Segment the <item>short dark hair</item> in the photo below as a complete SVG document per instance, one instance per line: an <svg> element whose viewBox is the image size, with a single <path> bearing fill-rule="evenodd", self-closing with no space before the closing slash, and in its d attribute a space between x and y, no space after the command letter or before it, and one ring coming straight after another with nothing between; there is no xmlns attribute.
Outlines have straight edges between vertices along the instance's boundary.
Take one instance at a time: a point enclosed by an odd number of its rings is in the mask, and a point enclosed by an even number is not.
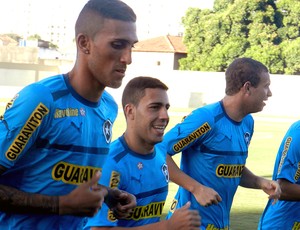
<svg viewBox="0 0 300 230"><path fill-rule="evenodd" d="M93 37L97 33L100 28L101 24L99 26L99 21L95 20L95 16L99 17L103 19L112 19L124 21L129 22L136 22L136 15L132 9L132 8L122 1L118 0L89 0L84 6L80 13L76 22L75 29L75 34L77 35L80 33L85 33Z"/></svg>
<svg viewBox="0 0 300 230"><path fill-rule="evenodd" d="M235 95L248 80L250 82L252 86L257 87L260 81L260 74L264 72L268 72L268 68L263 64L260 62L250 58L237 58L229 65L225 73L226 81L226 87L225 91L226 95Z"/></svg>
<svg viewBox="0 0 300 230"><path fill-rule="evenodd" d="M131 104L138 105L140 101L140 100L145 94L145 89L150 88L154 89L157 88L162 89L167 91L168 87L162 82L159 79L151 77L145 76L140 76L132 79L128 82L124 89L122 97L122 105L124 109L126 105L126 104L133 103Z"/></svg>

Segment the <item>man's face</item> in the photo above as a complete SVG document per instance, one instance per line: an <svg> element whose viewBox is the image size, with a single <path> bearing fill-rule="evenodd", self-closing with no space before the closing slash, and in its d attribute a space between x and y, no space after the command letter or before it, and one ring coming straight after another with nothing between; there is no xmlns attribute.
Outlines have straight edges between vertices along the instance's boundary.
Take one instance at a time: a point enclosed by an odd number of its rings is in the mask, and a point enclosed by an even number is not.
<svg viewBox="0 0 300 230"><path fill-rule="evenodd" d="M88 58L88 67L92 77L94 78L94 80L104 87L109 87L116 88L120 87L123 78L124 78L127 65L131 64L131 54L133 45L137 42L136 28L136 24L133 22L126 22L118 20L109 19L105 19L102 26L100 31L99 31L91 42L90 50L90 54Z"/></svg>
<svg viewBox="0 0 300 230"><path fill-rule="evenodd" d="M145 90L145 95L140 101L137 107L135 107L135 117L134 124L136 136L141 144L145 144L150 146L162 141L165 129L169 121L168 110L170 106L166 90L155 88L157 89L153 89L149 88Z"/></svg>
<svg viewBox="0 0 300 230"><path fill-rule="evenodd" d="M265 72L262 72L260 75L260 82L258 86L257 87L253 87L252 85L251 89L252 93L251 94L251 100L249 104L250 113L254 113L257 112L262 111L265 105L266 105L265 101L268 100L268 97L272 96L272 93L270 89L270 83L271 85L269 73Z"/></svg>

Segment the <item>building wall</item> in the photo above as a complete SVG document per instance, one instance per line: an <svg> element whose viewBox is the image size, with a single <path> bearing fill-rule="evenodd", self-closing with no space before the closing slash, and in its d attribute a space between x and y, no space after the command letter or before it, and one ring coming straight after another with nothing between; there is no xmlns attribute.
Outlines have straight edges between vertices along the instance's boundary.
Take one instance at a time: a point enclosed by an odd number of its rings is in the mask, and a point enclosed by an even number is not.
<svg viewBox="0 0 300 230"><path fill-rule="evenodd" d="M180 71L176 70L172 71L145 70L129 68L126 76L121 87L118 89L108 89L119 104L121 101L121 95L124 87L127 82L134 77L143 75L157 77L167 84L169 88L168 93L171 106L175 108L186 108L191 107L193 108L221 100L225 95L225 74L222 72L211 72L189 71ZM271 75L271 84L270 88L273 94L266 103L267 104L261 113L276 116L296 116L300 117L300 106L297 105L297 101L300 97L300 93L299 89L300 85L300 76L282 75Z"/></svg>
<svg viewBox="0 0 300 230"><path fill-rule="evenodd" d="M157 77L167 84L169 88L168 92L170 103L173 108L192 108L205 105L222 99L225 94L225 78L224 73L220 72L179 71L177 70L165 70L161 68L145 68L136 62L128 67L127 72L122 85L119 89L106 88L113 96L119 105L121 104L121 97L123 89L127 82L134 77L139 76L148 76ZM0 103L7 101L18 91L26 85L54 74L68 72L73 66L73 62L68 62L64 63L60 60L46 60L38 66L39 70L27 69L19 69L5 68L0 64ZM298 106L297 101L300 96L299 85L300 87L300 76L275 75L271 75L271 88L273 95L268 101L262 113L277 116L300 116L300 106ZM52 67L56 69L47 69Z"/></svg>
<svg viewBox="0 0 300 230"><path fill-rule="evenodd" d="M133 52L132 55L132 64L130 65L135 67L133 68L148 70L146 69L166 70L173 70L174 68L174 53L166 53L146 52Z"/></svg>
<svg viewBox="0 0 300 230"><path fill-rule="evenodd" d="M24 63L37 64L38 62L38 52L39 52L37 47L30 47L4 46L0 46L0 62L19 63Z"/></svg>

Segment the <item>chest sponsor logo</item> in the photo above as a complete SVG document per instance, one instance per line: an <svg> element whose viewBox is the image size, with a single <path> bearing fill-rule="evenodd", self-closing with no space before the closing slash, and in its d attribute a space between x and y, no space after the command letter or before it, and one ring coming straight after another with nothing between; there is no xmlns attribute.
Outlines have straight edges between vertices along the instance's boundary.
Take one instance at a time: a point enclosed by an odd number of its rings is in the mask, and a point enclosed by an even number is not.
<svg viewBox="0 0 300 230"><path fill-rule="evenodd" d="M300 228L300 222L295 222L293 226L292 230L299 230Z"/></svg>
<svg viewBox="0 0 300 230"><path fill-rule="evenodd" d="M165 201L160 201L162 202L154 202L149 204L145 206L138 206L134 208L132 213L126 218L124 219L129 220L133 220L137 221L143 219L158 217L161 217ZM111 221L116 221L116 219L112 211L109 211L108 214L108 219Z"/></svg>
<svg viewBox="0 0 300 230"><path fill-rule="evenodd" d="M241 177L243 169L246 166L242 165L231 165L219 164L216 170L216 174L218 177L229 178L236 178Z"/></svg>
<svg viewBox="0 0 300 230"><path fill-rule="evenodd" d="M6 158L11 161L16 160L20 154L21 154L35 130L40 126L44 117L49 113L49 109L44 105L41 102L35 109L32 113L29 118L24 125L17 136L12 143L8 150L5 154Z"/></svg>
<svg viewBox="0 0 300 230"><path fill-rule="evenodd" d="M216 227L214 224L208 224L206 228L206 230L229 230L229 227L227 226L223 228Z"/></svg>
<svg viewBox="0 0 300 230"><path fill-rule="evenodd" d="M78 185L91 179L94 174L98 171L101 171L101 168L86 166L81 166L64 162L58 162L54 167L52 171L52 178L57 181L61 181L68 184L73 184Z"/></svg>
<svg viewBox="0 0 300 230"><path fill-rule="evenodd" d="M185 147L191 143L199 138L210 130L212 130L211 129L210 125L207 122L202 125L202 126L197 129L192 133L185 138L181 140L175 144L174 143L173 149L175 152L179 152Z"/></svg>
<svg viewBox="0 0 300 230"><path fill-rule="evenodd" d="M174 213L174 212L176 209L178 202L178 200L174 198L171 204L170 208L170 212L173 213Z"/></svg>
<svg viewBox="0 0 300 230"><path fill-rule="evenodd" d="M54 118L58 118L71 117L77 117L79 114L79 110L76 108L68 108L64 109L56 109L54 114Z"/></svg>
<svg viewBox="0 0 300 230"><path fill-rule="evenodd" d="M111 173L110 184L109 182L109 187L114 188L118 187L118 186L120 182L120 174L118 172L114 171L112 171Z"/></svg>

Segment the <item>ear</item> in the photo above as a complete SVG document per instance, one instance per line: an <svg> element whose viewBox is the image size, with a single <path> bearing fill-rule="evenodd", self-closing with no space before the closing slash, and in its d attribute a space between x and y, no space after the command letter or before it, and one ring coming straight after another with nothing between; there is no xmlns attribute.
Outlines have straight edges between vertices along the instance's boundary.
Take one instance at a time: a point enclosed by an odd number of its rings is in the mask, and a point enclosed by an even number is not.
<svg viewBox="0 0 300 230"><path fill-rule="evenodd" d="M76 40L78 48L78 51L83 53L85 54L89 54L90 50L90 41L88 36L82 33L81 33L77 35Z"/></svg>
<svg viewBox="0 0 300 230"><path fill-rule="evenodd" d="M243 88L246 94L247 92L249 95L251 87L252 86L250 82L248 81L244 83Z"/></svg>
<svg viewBox="0 0 300 230"><path fill-rule="evenodd" d="M132 104L126 104L124 108L124 112L127 119L133 120L135 116L135 106Z"/></svg>

